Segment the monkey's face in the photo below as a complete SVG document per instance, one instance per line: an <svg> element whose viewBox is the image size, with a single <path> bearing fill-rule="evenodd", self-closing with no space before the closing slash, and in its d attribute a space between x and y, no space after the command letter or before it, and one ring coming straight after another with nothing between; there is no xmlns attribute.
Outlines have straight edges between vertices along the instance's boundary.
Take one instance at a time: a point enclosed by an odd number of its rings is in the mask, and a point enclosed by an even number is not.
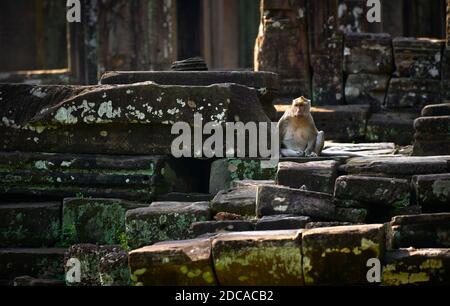
<svg viewBox="0 0 450 306"><path fill-rule="evenodd" d="M294 100L292 105L293 115L297 117L303 117L309 115L311 107L311 101L303 97L299 98Z"/></svg>

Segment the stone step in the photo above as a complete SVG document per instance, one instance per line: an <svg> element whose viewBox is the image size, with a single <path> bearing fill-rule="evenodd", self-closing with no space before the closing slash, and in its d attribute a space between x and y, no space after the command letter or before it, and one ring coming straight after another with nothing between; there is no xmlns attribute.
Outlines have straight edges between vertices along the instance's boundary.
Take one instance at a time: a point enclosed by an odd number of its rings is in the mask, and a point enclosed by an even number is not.
<svg viewBox="0 0 450 306"><path fill-rule="evenodd" d="M223 221L212 221L196 222L192 224L190 229L195 237L198 237L207 234L212 234L226 232L234 232L251 231L255 229L255 226L253 222L242 220L227 220Z"/></svg>
<svg viewBox="0 0 450 306"><path fill-rule="evenodd" d="M91 243L105 245L111 245L120 244L125 236L125 213L129 210L148 207L149 205L117 199L87 198L66 198L63 202L62 243L68 246L81 243Z"/></svg>
<svg viewBox="0 0 450 306"><path fill-rule="evenodd" d="M450 213L439 213L437 214L426 214L394 217L389 224L389 232L390 230L388 245L391 249L415 247L416 248L450 248Z"/></svg>
<svg viewBox="0 0 450 306"><path fill-rule="evenodd" d="M57 248L12 248L8 249L0 249L0 279L12 281L14 278L25 275L38 278L60 279L64 279L64 257L65 249Z"/></svg>
<svg viewBox="0 0 450 306"><path fill-rule="evenodd" d="M346 164L339 167L339 170L347 174L369 176L399 177L410 178L414 175L447 173L450 172L450 156L411 157L399 156L392 157L388 156L386 157L359 157L348 160Z"/></svg>
<svg viewBox="0 0 450 306"><path fill-rule="evenodd" d="M311 113L318 129L325 131L326 139L329 140L345 142L350 142L365 139L367 120L369 116L370 109L370 105L354 105L334 106L329 106L311 107ZM281 118L289 105L274 105L278 113L278 117Z"/></svg>
<svg viewBox="0 0 450 306"><path fill-rule="evenodd" d="M198 113L206 122L215 121L219 123L240 121L245 122L270 122L260 104L256 90L236 84L219 84L208 86L196 86L160 85L149 82L124 85L102 85L87 87L47 86L39 86L8 84L0 85L2 96L2 103L0 109L0 147L5 151L56 152L67 153L81 153L92 154L99 153L137 155L143 154L158 155L170 154L173 140L179 136L171 133L172 125L176 122L184 122L192 126L194 122L194 114Z"/></svg>
<svg viewBox="0 0 450 306"><path fill-rule="evenodd" d="M432 249L403 249L386 252L386 262L383 269L382 282L383 286L396 286L427 285L448 286L450 283L450 249Z"/></svg>
<svg viewBox="0 0 450 306"><path fill-rule="evenodd" d="M201 171L198 163L192 163L188 161L181 163L162 156L135 156L71 154L12 152L0 152L0 179L2 183L0 187L0 199L11 197L25 200L41 198L49 198L60 199L82 195L86 197L97 197L118 198L143 201L150 201L158 195L172 191L187 192L200 189L202 183L190 175L188 180L187 175L190 171L190 167L195 167Z"/></svg>
<svg viewBox="0 0 450 306"><path fill-rule="evenodd" d="M292 188L304 188L309 191L313 191L327 193L333 193L334 189L334 184L337 177L337 169L340 163L336 161L319 161L317 162L298 163L290 162L279 162L278 167L277 176L276 180L278 185L280 185Z"/></svg>
<svg viewBox="0 0 450 306"><path fill-rule="evenodd" d="M335 216L335 207L332 195L323 193L311 192L279 186L259 186L257 191L256 212L258 217L282 214L291 214L311 217L317 219L332 221Z"/></svg>
<svg viewBox="0 0 450 306"><path fill-rule="evenodd" d="M450 212L450 174L433 174L431 175L421 175L413 177L412 182L414 193L415 198L417 202L422 208L424 212Z"/></svg>
<svg viewBox="0 0 450 306"><path fill-rule="evenodd" d="M129 264L132 280L135 285L148 286L209 286L217 284L212 263L212 248L210 239L196 239L194 240L164 242L131 251L129 254Z"/></svg>
<svg viewBox="0 0 450 306"><path fill-rule="evenodd" d="M52 247L59 241L61 225L61 203L57 202L45 203L22 203L0 204L0 248L14 248L18 247L23 248Z"/></svg>
<svg viewBox="0 0 450 306"><path fill-rule="evenodd" d="M213 213L215 214L223 212L236 214L243 216L255 216L256 212L256 206L257 186L245 186L245 187L223 190L218 193L211 202L211 208Z"/></svg>
<svg viewBox="0 0 450 306"><path fill-rule="evenodd" d="M207 221L212 220L210 206L209 202L197 202L193 203L173 202L155 202L146 208L140 208L127 211L125 219L126 229L126 235L128 246L133 249L163 241L170 240L179 240L192 238L192 233L188 232L192 223L203 221Z"/></svg>
<svg viewBox="0 0 450 306"><path fill-rule="evenodd" d="M441 104L435 104L426 106L422 111L422 117L426 117L443 116L450 116L450 103L443 103Z"/></svg>
<svg viewBox="0 0 450 306"><path fill-rule="evenodd" d="M105 246L90 244L78 244L70 247L65 253L66 271L68 273L72 263L79 262L80 264L80 281L66 282L68 286L125 286L130 285L130 274L128 266L128 254L119 246Z"/></svg>

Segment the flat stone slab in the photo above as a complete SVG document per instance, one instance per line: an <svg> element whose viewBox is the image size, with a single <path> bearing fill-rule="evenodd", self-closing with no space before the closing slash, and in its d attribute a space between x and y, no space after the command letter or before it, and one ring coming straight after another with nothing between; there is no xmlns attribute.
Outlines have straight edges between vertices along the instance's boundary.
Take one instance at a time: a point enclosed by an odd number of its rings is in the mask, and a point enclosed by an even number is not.
<svg viewBox="0 0 450 306"><path fill-rule="evenodd" d="M391 142L371 143L342 143L330 142L326 142L324 147L323 152L329 153L333 153L337 154L336 151L352 153L360 154L365 156L369 156L374 155L374 156L383 155L391 155L395 153L396 148L395 143Z"/></svg>
<svg viewBox="0 0 450 306"><path fill-rule="evenodd" d="M421 134L425 137L427 136L432 139L435 139L435 137L445 137L449 138L450 124L450 115L448 116L437 116L421 117L416 119L414 123L414 127L417 133ZM420 139L422 137L418 137L416 133L416 139Z"/></svg>
<svg viewBox="0 0 450 306"><path fill-rule="evenodd" d="M339 199L359 201L370 204L391 206L398 207L406 207L410 205L410 184L408 180L391 178L355 176L341 176L337 178L334 193L335 198Z"/></svg>
<svg viewBox="0 0 450 306"><path fill-rule="evenodd" d="M440 213L438 214L427 214L404 216L398 216L393 218L389 225L388 245L392 248L407 248L411 247L418 248L450 248L450 213Z"/></svg>
<svg viewBox="0 0 450 306"><path fill-rule="evenodd" d="M116 71L104 73L100 80L100 84L130 84L150 81L162 85L202 86L207 86L222 83L234 83L256 89L258 93L259 98L264 109L269 116L274 115L275 111L272 102L276 96L280 86L280 81L278 75L272 72L229 71Z"/></svg>
<svg viewBox="0 0 450 306"><path fill-rule="evenodd" d="M196 237L206 234L218 233L225 232L231 232L250 231L254 230L255 226L252 222L243 220L226 220L224 221L212 221L196 222L191 225L191 230Z"/></svg>
<svg viewBox="0 0 450 306"><path fill-rule="evenodd" d="M333 197L329 194L305 191L279 186L259 186L257 194L256 212L258 217L283 214L291 214L310 217L318 219L333 220L335 213L335 206L333 203Z"/></svg>
<svg viewBox="0 0 450 306"><path fill-rule="evenodd" d="M61 204L57 202L51 202L49 203L24 203L0 204L0 247L6 248L17 247L53 247L59 239L61 222Z"/></svg>
<svg viewBox="0 0 450 306"><path fill-rule="evenodd" d="M25 275L38 278L59 279L63 279L64 275L64 255L65 249L57 248L37 248L33 249L27 248L25 249L0 249L0 279L5 280L12 280L16 277L23 276Z"/></svg>
<svg viewBox="0 0 450 306"><path fill-rule="evenodd" d="M256 204L257 186L247 186L242 188L229 189L221 191L215 196L211 203L211 208L214 213L218 213L223 212L232 213L244 216L255 216L256 208Z"/></svg>
<svg viewBox="0 0 450 306"><path fill-rule="evenodd" d="M300 250L301 246L301 231L297 230L289 230L287 231L269 231L249 232L222 234L214 238L212 251L215 271L218 281L221 286L258 286L303 285L302 270L302 258Z"/></svg>
<svg viewBox="0 0 450 306"><path fill-rule="evenodd" d="M337 177L337 169L340 163L332 160L333 161L322 161L302 163L286 162L281 162L278 164L277 179L277 184L280 185L292 188L306 188L306 190L327 193L333 193L334 189L334 184Z"/></svg>
<svg viewBox="0 0 450 306"><path fill-rule="evenodd" d="M375 142L380 141L394 142L399 145L412 145L414 138L414 120L419 116L415 113L387 112L382 112L378 113L372 114L367 123L366 140Z"/></svg>
<svg viewBox="0 0 450 306"><path fill-rule="evenodd" d="M187 122L191 127L194 123L194 114L200 114L206 122L214 121L222 124L226 122L270 122L260 104L256 90L236 84L219 84L208 86L166 86L148 82L125 85L103 85L87 87L54 87L19 85L0 85L2 102L0 110L0 145L4 151L59 152L81 153L90 154L94 153L125 154L135 155L142 154L165 155L170 153L172 141L179 136L171 134L171 127L176 122Z"/></svg>
<svg viewBox="0 0 450 306"><path fill-rule="evenodd" d="M305 216L285 215L277 215L273 216L265 216L260 219L256 224L255 231L278 230L283 230L302 229L306 227L306 226L311 220L310 218Z"/></svg>
<svg viewBox="0 0 450 306"><path fill-rule="evenodd" d="M444 286L450 284L450 249L403 249L386 252L386 263L383 269L382 280L382 285L389 286L433 285Z"/></svg>
<svg viewBox="0 0 450 306"><path fill-rule="evenodd" d="M182 183L187 166L179 167L169 162L168 158L159 156L144 156L96 155L75 154L12 152L0 152L0 179L2 183L0 187L0 195L35 201L39 199L54 198L60 200L64 198L82 195L86 197L105 198L116 198L141 201L145 202L154 199L157 194L175 189L174 184L179 187L187 189L196 182L192 178ZM170 179L166 176L174 171L177 175L177 180ZM167 171L164 175L164 170L171 168L172 172Z"/></svg>
<svg viewBox="0 0 450 306"><path fill-rule="evenodd" d="M353 223L347 222L311 222L306 225L305 229L327 228L330 227L349 226L355 225Z"/></svg>
<svg viewBox="0 0 450 306"><path fill-rule="evenodd" d="M322 228L309 230L303 233L302 238L302 248L304 277L306 285L368 285L366 275L368 271L367 265L367 261L372 258L377 258L381 260L384 252L385 238L384 226L380 224L372 225L360 225L344 227Z"/></svg>
<svg viewBox="0 0 450 306"><path fill-rule="evenodd" d="M276 185L275 180L237 180L239 181L235 181L231 182L231 187L234 188L239 188L251 186L270 185Z"/></svg>
<svg viewBox="0 0 450 306"><path fill-rule="evenodd" d="M392 157L389 156L385 157L358 157L348 160L346 164L339 167L340 170L346 173L350 174L374 176L381 176L408 177L413 175L430 174L448 173L450 170L449 160L450 162L450 156L415 157L408 157L398 156Z"/></svg>
<svg viewBox="0 0 450 306"><path fill-rule="evenodd" d="M172 240L181 240L191 238L190 228L192 223L211 220L211 213L209 203L207 202L186 203L180 202L156 202L151 204L148 208L140 208L127 211L125 219L127 243L130 248L135 249L144 246L152 245L157 242Z"/></svg>
<svg viewBox="0 0 450 306"><path fill-rule="evenodd" d="M217 285L212 263L211 242L209 239L198 239L194 240L178 241L165 242L131 251L129 254L129 263L132 279L135 285L148 286L206 286Z"/></svg>
<svg viewBox="0 0 450 306"><path fill-rule="evenodd" d="M116 199L76 198L66 198L63 202L63 221L62 225L63 239L63 244L70 245L84 243L92 243L106 245L120 244L125 236L125 215L126 211L138 208L148 207L148 204L143 204Z"/></svg>
<svg viewBox="0 0 450 306"><path fill-rule="evenodd" d="M412 185L414 189L415 198L417 202L417 204L421 206L424 212L450 212L450 174L434 174L432 175L426 175L414 176L412 180Z"/></svg>

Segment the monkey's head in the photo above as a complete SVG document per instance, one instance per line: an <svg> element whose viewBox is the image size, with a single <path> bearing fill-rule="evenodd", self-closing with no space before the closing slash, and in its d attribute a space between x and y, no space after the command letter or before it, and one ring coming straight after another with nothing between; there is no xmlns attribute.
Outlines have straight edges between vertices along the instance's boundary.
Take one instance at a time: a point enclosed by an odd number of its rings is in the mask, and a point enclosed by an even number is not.
<svg viewBox="0 0 450 306"><path fill-rule="evenodd" d="M311 105L311 101L302 96L302 97L295 99L292 104L292 111L294 116L298 117L302 117L306 116L310 114Z"/></svg>

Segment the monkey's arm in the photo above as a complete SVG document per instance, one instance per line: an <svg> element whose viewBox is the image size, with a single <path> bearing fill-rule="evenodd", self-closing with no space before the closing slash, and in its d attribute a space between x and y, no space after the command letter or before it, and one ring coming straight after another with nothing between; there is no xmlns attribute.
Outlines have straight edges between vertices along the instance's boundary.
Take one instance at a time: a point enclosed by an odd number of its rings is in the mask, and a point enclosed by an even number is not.
<svg viewBox="0 0 450 306"><path fill-rule="evenodd" d="M287 127L288 123L288 120L283 116L278 123L277 128L278 128L279 136L280 150L283 146L283 141L286 134Z"/></svg>

